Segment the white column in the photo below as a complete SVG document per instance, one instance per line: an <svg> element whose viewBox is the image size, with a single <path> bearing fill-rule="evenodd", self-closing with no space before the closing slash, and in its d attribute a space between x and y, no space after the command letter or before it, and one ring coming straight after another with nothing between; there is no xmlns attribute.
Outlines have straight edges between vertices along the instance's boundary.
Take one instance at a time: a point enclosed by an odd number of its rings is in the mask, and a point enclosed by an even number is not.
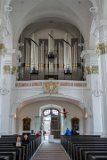
<svg viewBox="0 0 107 160"><path fill-rule="evenodd" d="M106 125L107 117L107 21L103 21L102 19L101 23L102 21L102 26L99 30L99 44L97 46L97 52L99 56L98 57L99 71L101 84L103 92L102 108L102 112L103 124L103 135L101 135L107 137L107 123ZM101 36L101 40L100 38Z"/></svg>
<svg viewBox="0 0 107 160"><path fill-rule="evenodd" d="M90 131L94 134L102 135L102 127L103 123L102 114L102 93L100 93L99 82L99 73L98 62L98 58L96 52L93 50L88 50L85 52L84 50L82 53L82 57L84 58L85 62L85 66L86 78L88 86L90 89L90 97L91 95L90 99L92 100L90 103L91 106L92 104L91 111L92 109L91 117L93 122L92 126L93 124L93 131Z"/></svg>
<svg viewBox="0 0 107 160"><path fill-rule="evenodd" d="M3 71L4 57L4 53L2 52L0 52L0 136L2 133L2 124L1 126L2 122L1 124L2 120L2 86L3 82L2 84L3 75Z"/></svg>
<svg viewBox="0 0 107 160"><path fill-rule="evenodd" d="M107 117L107 64L106 66L107 60L107 53L103 54L105 55L100 55L98 59L99 65L100 76L102 84L103 92L103 106L102 107L103 111L102 115L103 121L103 136L107 136L107 123L106 125Z"/></svg>
<svg viewBox="0 0 107 160"><path fill-rule="evenodd" d="M99 75L95 75L95 73L91 78L91 87L92 97L93 111L93 120L94 130L94 134L102 135L102 131L103 133L102 128L103 123L102 112L102 91L100 87L99 89Z"/></svg>
<svg viewBox="0 0 107 160"><path fill-rule="evenodd" d="M1 109L1 126L2 134L9 134L10 132L11 125L10 122L10 116L12 100L11 95L12 97L12 90L15 86L16 74L16 66L13 66L13 62L15 50L8 50L4 57L3 58L2 62L3 62L2 70L3 68L2 77L2 92L0 92L1 101L0 105ZM4 88L6 92L3 92Z"/></svg>
<svg viewBox="0 0 107 160"><path fill-rule="evenodd" d="M9 134L16 134L16 115L15 114L11 114L10 112L9 119Z"/></svg>

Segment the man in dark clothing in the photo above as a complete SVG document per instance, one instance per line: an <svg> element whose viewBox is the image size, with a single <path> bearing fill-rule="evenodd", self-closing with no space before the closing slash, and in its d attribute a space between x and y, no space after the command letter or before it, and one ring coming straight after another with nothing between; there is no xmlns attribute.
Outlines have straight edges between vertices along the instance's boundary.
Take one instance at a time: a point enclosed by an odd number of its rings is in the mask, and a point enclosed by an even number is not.
<svg viewBox="0 0 107 160"><path fill-rule="evenodd" d="M29 135L25 134L22 140L22 146L25 146L25 151L24 160L26 160L28 154L27 151L27 147L26 149L27 146L30 142L29 138L28 140L28 136Z"/></svg>
<svg viewBox="0 0 107 160"><path fill-rule="evenodd" d="M30 143L29 138L28 140L28 136L29 135L25 134L23 139L22 140L22 145Z"/></svg>

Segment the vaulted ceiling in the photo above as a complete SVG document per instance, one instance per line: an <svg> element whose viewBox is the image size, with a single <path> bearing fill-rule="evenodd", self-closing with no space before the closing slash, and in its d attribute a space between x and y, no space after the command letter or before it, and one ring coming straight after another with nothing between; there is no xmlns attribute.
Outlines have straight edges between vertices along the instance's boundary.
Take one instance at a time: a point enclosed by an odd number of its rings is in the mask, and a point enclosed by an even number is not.
<svg viewBox="0 0 107 160"><path fill-rule="evenodd" d="M71 26L75 26L80 30L84 37L85 41L88 41L90 27L92 18L91 19L91 14L89 11L90 6L91 8L92 3L88 0L43 0L12 0L10 5L13 7L13 11L11 12L11 16L14 33L15 40L18 41L20 34L24 29L26 27L32 24L34 24L31 26L37 26L34 28L38 28L40 29L42 28L50 25L59 28L59 29L62 28L69 31Z"/></svg>

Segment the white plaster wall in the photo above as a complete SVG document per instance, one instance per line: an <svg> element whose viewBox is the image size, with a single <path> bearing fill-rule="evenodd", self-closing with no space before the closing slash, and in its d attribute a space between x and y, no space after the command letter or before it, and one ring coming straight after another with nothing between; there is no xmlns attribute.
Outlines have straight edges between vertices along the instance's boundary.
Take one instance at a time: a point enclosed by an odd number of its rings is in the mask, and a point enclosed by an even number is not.
<svg viewBox="0 0 107 160"><path fill-rule="evenodd" d="M36 33L38 34L38 39L40 39L45 38L43 39L48 38L48 34L52 29L54 33L54 37L52 38L61 39L61 38L64 39L65 31L60 30L53 28L48 28L50 29L45 29L44 31L44 29ZM77 30L77 32L78 32L78 31ZM75 34L75 33L74 32L74 34Z"/></svg>

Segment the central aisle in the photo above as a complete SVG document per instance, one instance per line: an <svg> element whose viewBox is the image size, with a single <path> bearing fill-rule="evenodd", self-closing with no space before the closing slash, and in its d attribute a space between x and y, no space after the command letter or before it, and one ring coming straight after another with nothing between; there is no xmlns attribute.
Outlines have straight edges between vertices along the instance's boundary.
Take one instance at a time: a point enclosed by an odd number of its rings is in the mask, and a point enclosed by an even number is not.
<svg viewBox="0 0 107 160"><path fill-rule="evenodd" d="M62 147L61 144L53 142L51 143L47 142L43 142L36 153L35 154L32 159L33 160L70 160L70 159Z"/></svg>

